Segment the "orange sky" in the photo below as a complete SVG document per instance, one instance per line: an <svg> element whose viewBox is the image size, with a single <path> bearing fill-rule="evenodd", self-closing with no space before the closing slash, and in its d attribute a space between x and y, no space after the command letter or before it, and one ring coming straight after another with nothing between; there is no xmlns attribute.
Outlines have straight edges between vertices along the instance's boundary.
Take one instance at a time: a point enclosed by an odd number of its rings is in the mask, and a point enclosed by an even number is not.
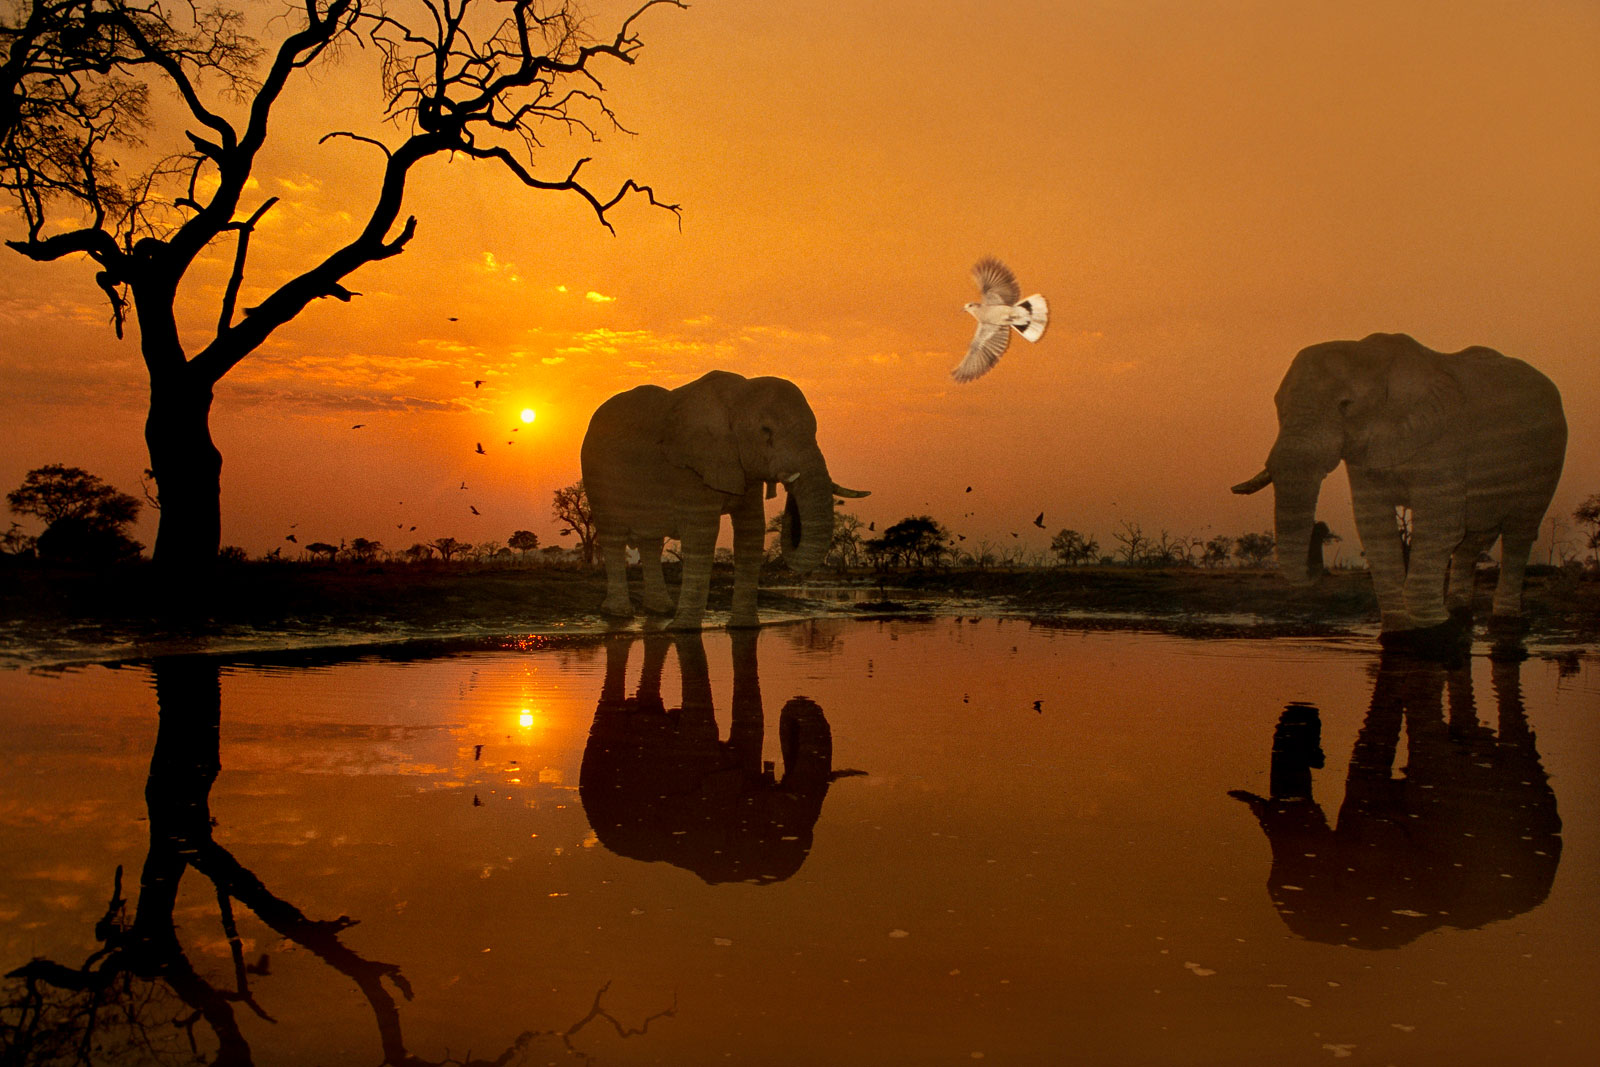
<svg viewBox="0 0 1600 1067"><path fill-rule="evenodd" d="M589 414L608 394L645 382L678 385L714 367L793 378L809 395L835 479L875 493L853 510L879 525L927 512L969 538L1040 549L1063 526L1095 534L1109 552L1119 522L1201 536L1271 528L1271 494L1236 499L1227 487L1257 470L1276 431L1271 396L1294 351L1319 341L1401 330L1442 351L1481 343L1534 363L1562 388L1571 432L1566 472L1551 512L1563 518L1600 484L1600 315L1600 9L1586 0L1310 3L1269 0L977 3L698 0L689 11L651 11L638 66L604 71L617 114L639 136L610 135L597 147L552 140L546 171L563 172L581 149L597 189L634 175L683 205L683 225L638 201L616 209L612 237L577 198L528 192L488 164L429 162L410 191L419 232L404 255L345 279L360 299L315 306L222 381L211 421L224 461L223 540L262 554L294 527L300 542L370 537L395 550L434 536L497 541L524 527L557 544L550 492L578 478L578 447ZM87 263L33 264L8 251L0 302L0 375L11 423L0 457L0 488L45 462L73 463L137 494L146 383L134 342L116 342ZM368 54L352 51L287 97L253 195L283 197L257 234L244 304L350 232L372 188L374 149L316 138L331 129L372 127L379 98ZM995 371L965 387L947 378L972 334L970 264L994 253L1052 302L1051 329L1038 346L1015 343ZM1356 552L1343 474L1328 480L1321 511ZM188 307L197 330L215 318L216 279L199 271ZM535 426L510 433L523 406L540 411ZM598 29L625 6L594 3Z"/></svg>

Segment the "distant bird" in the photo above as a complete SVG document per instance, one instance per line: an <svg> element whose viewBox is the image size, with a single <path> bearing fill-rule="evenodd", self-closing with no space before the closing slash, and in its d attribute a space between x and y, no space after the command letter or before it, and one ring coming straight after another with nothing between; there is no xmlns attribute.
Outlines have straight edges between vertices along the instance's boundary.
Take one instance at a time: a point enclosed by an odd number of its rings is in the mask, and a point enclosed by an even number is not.
<svg viewBox="0 0 1600 1067"><path fill-rule="evenodd" d="M473 385L475 389L480 387L485 380L474 380Z"/></svg>
<svg viewBox="0 0 1600 1067"><path fill-rule="evenodd" d="M285 537L286 541L294 543L298 543L295 535L291 533Z"/></svg>
<svg viewBox="0 0 1600 1067"><path fill-rule="evenodd" d="M475 506L469 504L469 509L473 515L477 515L481 514Z"/></svg>
<svg viewBox="0 0 1600 1067"><path fill-rule="evenodd" d="M869 522L869 527L868 525L869 532L875 532L875 522Z"/></svg>
<svg viewBox="0 0 1600 1067"><path fill-rule="evenodd" d="M515 426L510 429L510 432L514 433L519 432L520 428Z"/></svg>
<svg viewBox="0 0 1600 1067"><path fill-rule="evenodd" d="M350 429L354 430L362 428L367 424L359 423L353 425Z"/></svg>
<svg viewBox="0 0 1600 1067"><path fill-rule="evenodd" d="M296 523L292 523L288 525L290 529L294 529L296 528L298 524Z"/></svg>
<svg viewBox="0 0 1600 1067"><path fill-rule="evenodd" d="M477 454L483 455L487 454L481 442L477 442L475 450Z"/></svg>
<svg viewBox="0 0 1600 1067"><path fill-rule="evenodd" d="M976 379L992 368L1008 346L1012 328L1032 343L1042 338L1048 319L1048 306L1042 295L1035 294L1019 302L1021 291L1012 272L997 259L986 257L973 266L973 276L982 294L982 301L966 303L965 310L978 320L977 329L964 360L950 372L954 380L962 384Z"/></svg>
<svg viewBox="0 0 1600 1067"><path fill-rule="evenodd" d="M1011 532L1011 536L1014 538L1018 538L1019 534L1015 532Z"/></svg>
<svg viewBox="0 0 1600 1067"><path fill-rule="evenodd" d="M973 490L973 487L969 485L966 488L965 492L970 494Z"/></svg>
<svg viewBox="0 0 1600 1067"><path fill-rule="evenodd" d="M454 316L450 316L448 321L454 322L458 321L458 317Z"/></svg>
<svg viewBox="0 0 1600 1067"><path fill-rule="evenodd" d="M1032 706L1033 710L1042 713L1042 700L1034 700Z"/></svg>
<svg viewBox="0 0 1600 1067"><path fill-rule="evenodd" d="M416 531L417 527L413 525L414 526L411 526L407 532L412 532Z"/></svg>
<svg viewBox="0 0 1600 1067"><path fill-rule="evenodd" d="M460 485L460 490L465 490L468 488L467 484L463 480Z"/></svg>
<svg viewBox="0 0 1600 1067"><path fill-rule="evenodd" d="M1045 527L1044 520L1044 514L1042 511L1033 521L1035 526L1042 529Z"/></svg>
<svg viewBox="0 0 1600 1067"><path fill-rule="evenodd" d="M481 753L484 746L481 744L474 744L474 760L477 761L481 759Z"/></svg>
<svg viewBox="0 0 1600 1067"><path fill-rule="evenodd" d="M966 540L966 539L965 535L963 535L957 534L958 540L962 541Z"/></svg>

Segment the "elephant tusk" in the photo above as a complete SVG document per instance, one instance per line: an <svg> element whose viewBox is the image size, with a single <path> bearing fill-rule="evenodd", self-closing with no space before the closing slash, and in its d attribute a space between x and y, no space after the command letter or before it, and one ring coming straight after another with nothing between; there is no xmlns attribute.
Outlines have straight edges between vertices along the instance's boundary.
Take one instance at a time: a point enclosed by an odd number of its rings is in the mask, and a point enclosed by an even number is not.
<svg viewBox="0 0 1600 1067"><path fill-rule="evenodd" d="M1241 495L1247 495L1252 494L1272 483L1272 476L1265 468L1258 474L1246 481L1233 486L1231 492Z"/></svg>
<svg viewBox="0 0 1600 1067"><path fill-rule="evenodd" d="M782 477L782 480L786 486L791 485L800 477L800 472L798 472Z"/></svg>
<svg viewBox="0 0 1600 1067"><path fill-rule="evenodd" d="M840 497L853 498L862 498L871 495L869 491L862 491L850 489L841 486L833 482L832 487L833 494Z"/></svg>

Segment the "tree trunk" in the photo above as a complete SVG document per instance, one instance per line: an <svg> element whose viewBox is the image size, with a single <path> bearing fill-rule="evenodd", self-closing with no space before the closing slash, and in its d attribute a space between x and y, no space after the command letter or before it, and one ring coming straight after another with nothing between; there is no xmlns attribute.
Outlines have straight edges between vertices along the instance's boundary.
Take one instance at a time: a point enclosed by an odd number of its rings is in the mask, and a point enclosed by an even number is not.
<svg viewBox="0 0 1600 1067"><path fill-rule="evenodd" d="M159 527L152 557L165 574L183 577L202 576L214 566L220 544L220 472L223 458L211 439L208 416L214 395L210 382L196 382L191 373L182 372L152 378L150 407L144 432L160 501Z"/></svg>

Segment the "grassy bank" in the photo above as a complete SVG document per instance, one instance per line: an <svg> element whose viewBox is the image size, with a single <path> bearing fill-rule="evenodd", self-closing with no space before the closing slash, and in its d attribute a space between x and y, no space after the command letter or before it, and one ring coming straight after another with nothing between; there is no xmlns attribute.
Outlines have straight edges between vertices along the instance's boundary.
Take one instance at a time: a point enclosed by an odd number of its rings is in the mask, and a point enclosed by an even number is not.
<svg viewBox="0 0 1600 1067"><path fill-rule="evenodd" d="M203 615L166 621L152 607L160 601L159 577L147 563L99 573L53 570L29 564L0 567L0 639L33 644L64 637L93 644L98 635L246 629L256 632L442 633L454 630L528 632L577 622L594 623L605 584L599 571L568 568L449 564L334 565L247 563L218 568ZM820 586L854 586L872 614L930 610L941 600L960 599L964 610L1002 612L1042 619L1100 617L1107 626L1132 617L1184 632L1327 633L1377 624L1377 612L1368 577L1362 572L1331 573L1310 589L1294 589L1271 571L1092 567L1027 570L943 570L890 575L821 576L799 587L781 573L769 576L762 594L763 610L788 614L856 610L807 592ZM1569 572L1536 569L1527 582L1524 611L1532 633L1600 641L1600 582ZM1479 574L1474 613L1487 619L1495 575ZM710 607L727 609L731 571L716 572Z"/></svg>

